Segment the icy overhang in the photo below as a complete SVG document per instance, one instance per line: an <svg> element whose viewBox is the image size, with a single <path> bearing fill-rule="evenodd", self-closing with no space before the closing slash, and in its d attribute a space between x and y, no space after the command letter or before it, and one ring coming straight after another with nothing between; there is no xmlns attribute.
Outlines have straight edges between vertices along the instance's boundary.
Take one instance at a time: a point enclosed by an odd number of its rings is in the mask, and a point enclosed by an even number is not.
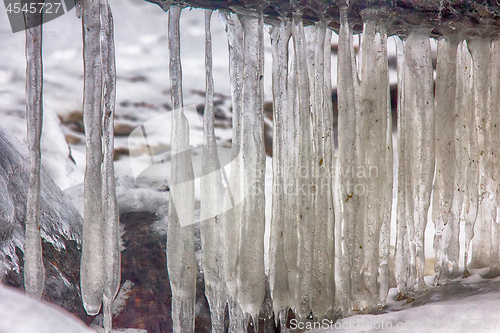
<svg viewBox="0 0 500 333"><path fill-rule="evenodd" d="M377 10L377 21L386 23L389 35L397 35L404 36L408 30L418 27L427 27L433 37L442 35L462 38L476 35L487 36L493 36L500 33L500 4L495 1L453 0L394 0L390 1L384 0L378 1L360 0L358 1L349 1L349 19L355 33L361 32L363 23L362 18L364 9L371 8ZM280 17L291 17L295 11L302 13L305 24L311 24L323 18L329 21L329 26L338 32L340 6L345 5L347 1L309 0L286 1L272 0L265 1L239 0L145 0L159 5L166 11L170 5L199 8L228 10L238 13L250 13L262 10L267 22L275 21Z"/></svg>

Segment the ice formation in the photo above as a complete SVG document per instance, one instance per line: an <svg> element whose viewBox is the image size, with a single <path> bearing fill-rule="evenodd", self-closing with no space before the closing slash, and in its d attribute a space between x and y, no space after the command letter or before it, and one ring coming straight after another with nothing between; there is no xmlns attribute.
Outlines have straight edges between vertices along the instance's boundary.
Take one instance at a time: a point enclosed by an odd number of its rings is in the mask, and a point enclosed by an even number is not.
<svg viewBox="0 0 500 333"><path fill-rule="evenodd" d="M36 298L40 298L44 289L45 279L45 272L42 257L42 248L40 230L40 213L41 179L40 175L41 159L41 141L43 110L42 90L43 86L42 51L42 36L41 15L25 13L26 26L35 25L26 29L26 56L27 60L26 73L26 113L30 167L29 182L26 207L26 219L24 253L24 284L26 292Z"/></svg>
<svg viewBox="0 0 500 333"><path fill-rule="evenodd" d="M335 147L331 73L331 32L328 19L320 15L314 24L298 8L269 23L272 57L273 134L273 187L269 258L265 258L265 168L263 90L264 60L264 12L262 8L250 13L218 13L228 38L233 128L230 174L227 180L219 160L214 125L214 87L212 67L211 9L205 13L205 61L206 89L204 113L200 224L206 297L211 308L212 332L223 332L227 305L230 332L243 332L251 322L258 324L268 279L275 318L284 328L290 310L301 320L319 319L368 311L386 303L390 281L391 206L396 205L395 277L400 298L416 297L424 290L425 234L431 204L435 232L433 238L436 284L444 284L470 267L491 267L490 275L499 275L500 228L498 222L499 144L493 134L500 123L497 93L500 77L499 40L480 32L470 36L439 36L435 80L428 25L416 26L396 38L398 99L397 140L397 170L393 170L392 119L389 84L387 14L382 8L361 10L363 26L359 53L354 49L352 24L349 20L349 2L339 2L340 16L337 59L338 148ZM106 0L81 2L83 28L85 81L84 112L87 151L81 279L82 299L88 314L96 315L104 303L105 331L111 331L111 305L119 287L120 258L118 244L118 220L113 165L113 116L116 91L112 15ZM195 187L188 123L183 107L180 29L181 7L170 6L168 23L172 112L170 192L167 240L167 264L172 292L172 316L174 332L194 332L197 265L195 255L194 228ZM43 271L38 223L41 114L41 27L27 29L28 81L27 92L31 166L26 232L26 291L38 297L43 289ZM393 173L397 173L397 202L392 199ZM460 231L465 234L465 247L459 244ZM265 260L270 268L266 278Z"/></svg>
<svg viewBox="0 0 500 333"><path fill-rule="evenodd" d="M84 40L84 69L85 73L84 96L84 120L86 139L87 162L84 185L84 230L82 247L81 280L82 299L86 310L90 315L97 315L103 303L104 307L104 330L110 333L112 325L111 314L112 303L119 289L121 272L120 267L118 212L114 171L114 138L113 131L116 88L115 52L113 34L113 20L110 7L106 0L84 2L82 6L82 24Z"/></svg>
<svg viewBox="0 0 500 333"><path fill-rule="evenodd" d="M210 27L212 14L212 10L206 10L205 17L205 39L206 89L206 101L204 111L204 143L202 161L202 172L204 176L201 180L201 210L200 225L203 255L203 267L205 283L205 292L210 308L213 333L224 332L224 320L226 300L226 292L224 274L223 246L224 242L224 226L218 210L224 199L224 188L222 172L217 150L214 127L214 105L213 101L214 85L212 71L212 50L211 31Z"/></svg>
<svg viewBox="0 0 500 333"><path fill-rule="evenodd" d="M116 73L113 22L113 17L107 0L102 0L100 4L101 18L101 50L103 77L103 122L102 126L103 152L102 173L103 223L104 279L103 300L104 326L105 332L110 332L112 327L112 305L120 287L121 269L119 238L119 217L116 193L114 166L114 119L116 92Z"/></svg>
<svg viewBox="0 0 500 333"><path fill-rule="evenodd" d="M173 106L171 141L171 176L170 181L169 220L167 234L167 264L172 292L172 310L173 332L194 332L196 275L197 269L194 244L194 185L193 180L194 174L189 147L189 132L188 123L183 111L182 74L180 54L180 30L179 25L181 13L181 7L171 7L169 13L170 76L172 90L172 108Z"/></svg>

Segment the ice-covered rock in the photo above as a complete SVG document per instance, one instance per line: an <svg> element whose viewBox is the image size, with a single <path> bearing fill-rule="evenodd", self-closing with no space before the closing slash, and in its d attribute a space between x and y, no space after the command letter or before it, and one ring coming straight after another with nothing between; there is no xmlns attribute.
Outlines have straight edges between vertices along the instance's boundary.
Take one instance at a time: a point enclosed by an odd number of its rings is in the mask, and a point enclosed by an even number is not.
<svg viewBox="0 0 500 333"><path fill-rule="evenodd" d="M79 270L80 254L79 247L82 229L82 220L81 216L61 190L48 175L43 168L41 174L41 190L40 217L42 244L46 275L44 291L42 297L46 300L58 305L85 320L86 316L81 303L79 288ZM29 162L26 148L10 133L0 125L0 194L0 259L0 282L22 289L23 278L24 225L26 210L26 199L29 177Z"/></svg>

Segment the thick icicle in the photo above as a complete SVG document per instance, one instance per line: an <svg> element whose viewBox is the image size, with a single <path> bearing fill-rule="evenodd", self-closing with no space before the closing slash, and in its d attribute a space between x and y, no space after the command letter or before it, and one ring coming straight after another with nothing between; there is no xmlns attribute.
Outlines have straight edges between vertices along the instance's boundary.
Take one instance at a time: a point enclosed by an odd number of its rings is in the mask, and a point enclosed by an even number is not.
<svg viewBox="0 0 500 333"><path fill-rule="evenodd" d="M295 219L288 212L293 195L285 191L295 179L294 175L289 172L292 160L293 138L291 141L289 133L293 133L293 116L288 105L287 85L288 69L288 46L291 34L291 26L289 21L283 20L277 25L271 28L271 37L273 64L273 114L274 118L273 125L273 187L271 232L270 249L270 271L269 276L271 293L273 300L273 306L276 319L280 310L286 310L291 303L290 297L289 276L286 255L286 238L290 236L285 225L296 223ZM292 228L291 232L296 232ZM291 250L296 251L296 248Z"/></svg>
<svg viewBox="0 0 500 333"><path fill-rule="evenodd" d="M330 276L331 272L331 265L334 261L332 246L333 246L333 212L332 197L331 154L333 150L332 141L331 109L327 109L326 99L330 98L331 92L325 91L325 55L326 21L322 19L315 26L314 46L310 50L314 57L314 63L312 75L313 79L310 83L311 90L313 135L312 174L312 184L311 191L314 222L311 226L313 234L311 307L315 318L325 318L332 306L331 281Z"/></svg>
<svg viewBox="0 0 500 333"><path fill-rule="evenodd" d="M194 242L194 173L190 154L189 135L189 125L183 111L182 74L180 58L180 37L179 24L181 12L181 8L172 5L169 12L170 77L172 90L172 108L173 106L171 141L171 167L169 213L169 220L167 234L167 264L172 294L172 310L173 332L193 333L194 329L196 275L197 269L196 264Z"/></svg>
<svg viewBox="0 0 500 333"><path fill-rule="evenodd" d="M478 177L477 134L475 124L474 110L473 83L472 57L468 49L468 43L464 42L461 45L459 54L461 78L458 82L461 87L459 94L459 108L458 117L461 127L457 132L459 143L460 141L459 149L464 153L465 161L463 187L464 185L463 206L465 221L465 229L464 274L468 275L467 267L469 262L469 258L471 242L474 236L474 227L477 219L478 183Z"/></svg>
<svg viewBox="0 0 500 333"><path fill-rule="evenodd" d="M114 119L116 92L116 73L113 19L110 7L107 0L101 0L101 46L103 77L103 126L102 130L104 154L102 167L103 230L104 274L103 306L104 308L104 326L105 332L110 332L112 327L112 317L111 313L112 305L120 286L121 268L119 242L120 237L119 230L119 216L116 195L116 190L114 168Z"/></svg>
<svg viewBox="0 0 500 333"><path fill-rule="evenodd" d="M81 290L84 307L89 315L95 315L99 312L102 300L104 281L103 234L102 223L103 219L102 210L102 176L101 172L102 150L101 126L103 117L101 108L102 96L102 75L100 37L101 26L100 19L100 1L96 0L82 1L82 25L84 45L84 101L83 106L86 141L86 166L84 184L84 219L81 266Z"/></svg>
<svg viewBox="0 0 500 333"><path fill-rule="evenodd" d="M452 215L454 219L453 223L460 224L462 212L464 205L464 197L466 197L467 172L469 161L469 137L470 117L473 112L471 103L472 101L470 94L471 82L471 58L464 40L458 46L457 50L456 91L456 117L454 133L455 159L454 167L455 169L453 189L454 192L453 197ZM463 266L466 272L467 268L469 241L466 241L465 248L466 246ZM473 230L469 228L465 228L465 237L467 239Z"/></svg>
<svg viewBox="0 0 500 333"><path fill-rule="evenodd" d="M380 296L378 283L380 231L382 226L383 218L387 218L387 209L391 207L392 195L389 184L393 181L390 177L386 177L385 168L392 163L392 151L387 141L388 121L388 101L387 97L389 85L387 54L387 33L384 26L377 22L377 13L372 10L366 10L362 13L364 21L361 58L360 113L358 130L360 134L363 166L361 182L364 186L363 200L364 204L364 219L363 244L364 258L362 270L362 289L358 290L361 298L352 298L360 303L355 305L361 309L371 308L378 305ZM384 171L384 175L379 174Z"/></svg>
<svg viewBox="0 0 500 333"><path fill-rule="evenodd" d="M455 122L457 111L455 104L456 99L457 61L457 52L458 40L452 40L442 37L438 43L438 50L436 76L435 108L437 112L435 133L436 165L433 193L433 206L432 213L435 226L433 243L435 256L435 272L436 278L435 283L444 283L447 278L452 277L458 273L459 265L459 220L453 215L452 208L453 203L455 171Z"/></svg>
<svg viewBox="0 0 500 333"><path fill-rule="evenodd" d="M203 256L203 267L205 283L205 293L210 307L212 328L213 333L224 333L224 320L226 300L226 288L224 276L223 258L224 240L224 227L218 211L223 200L224 188L220 163L217 150L214 127L214 105L213 101L214 85L212 71L212 48L211 29L210 25L212 14L212 10L205 10L205 55L206 77L206 89L204 115L204 142L202 160L201 197L201 209L200 226Z"/></svg>
<svg viewBox="0 0 500 333"><path fill-rule="evenodd" d="M25 228L24 261L24 286L27 294L39 299L43 292L45 281L45 274L42 256L42 247L40 235L40 182L41 150L40 146L42 129L43 107L42 97L43 79L42 56L42 15L25 13L25 24L32 27L25 30L26 36L26 112L30 169Z"/></svg>
<svg viewBox="0 0 500 333"><path fill-rule="evenodd" d="M354 217L358 206L358 197L355 193L356 180L354 170L357 164L356 104L358 84L352 35L352 31L348 24L347 5L340 8L340 20L341 24L339 33L337 81L338 103L338 136L337 181L338 187L337 192L340 210L339 215L339 247L341 286L340 290L341 310L344 315L350 314L352 310L351 301L351 289L355 278L352 274L354 269L355 248L355 228L356 222Z"/></svg>
<svg viewBox="0 0 500 333"><path fill-rule="evenodd" d="M295 63L297 67L297 92L299 116L298 152L297 201L298 244L297 265L298 273L297 300L296 309L300 318L305 318L311 314L312 262L312 221L314 216L311 210L310 194L311 178L311 142L312 136L311 132L310 105L310 94L306 43L302 19L299 14L294 14L293 21L293 41L295 53Z"/></svg>
<svg viewBox="0 0 500 333"><path fill-rule="evenodd" d="M410 250L409 229L408 225L412 220L412 216L408 214L413 206L409 193L410 187L410 166L407 155L411 151L407 149L408 139L408 129L409 111L404 106L407 81L406 78L407 74L405 65L404 48L404 43L400 38L396 38L397 51L398 91L398 108L397 112L398 144L398 172L397 177L398 181L397 198L397 228L395 258L395 273L398 290L401 296L407 296L410 292L413 286L411 276Z"/></svg>
<svg viewBox="0 0 500 333"><path fill-rule="evenodd" d="M476 232L472 242L472 254L471 267L487 267L490 263L491 221L490 209L489 205L490 201L487 191L488 180L491 169L489 163L491 155L486 152L490 151L488 134L490 129L489 126L490 111L489 113L488 103L490 76L490 48L491 38L483 37L476 37L468 40L468 47L472 57L473 83L475 130L477 137L477 141L471 140L471 145L475 143L477 150L473 163L477 162L478 177L476 186L478 191L477 204L477 218L479 223L475 223Z"/></svg>
<svg viewBox="0 0 500 333"><path fill-rule="evenodd" d="M407 38L405 48L405 64L407 71L405 78L406 82L404 108L404 112L411 112L411 122L407 124L406 130L411 130L410 141L408 142L413 152L410 160L411 172L412 197L414 201L413 227L410 233L410 240L415 248L412 260L415 264L416 274L417 292L423 291L425 285L424 276L425 259L424 238L433 180L435 160L434 120L434 102L432 61L429 37L427 28L413 30Z"/></svg>
<svg viewBox="0 0 500 333"><path fill-rule="evenodd" d="M252 316L254 324L258 324L258 315L265 296L264 238L265 220L265 193L264 188L265 164L263 104L263 18L262 13L258 13L256 17L250 16L241 17L242 24L244 31L244 67L242 91L241 138L241 152L244 163L242 170L244 195L241 216L241 230L236 267L237 281L237 300L244 312Z"/></svg>
<svg viewBox="0 0 500 333"><path fill-rule="evenodd" d="M244 56L243 43L243 29L239 20L236 14L224 12L220 12L219 17L222 22L228 38L229 58L229 67L231 86L232 110L232 159L228 186L224 205L225 209L225 213L221 216L225 229L224 257L224 278L226 282L227 289L228 307L230 317L229 330L230 333L238 333L246 330L246 321L242 310L236 299L236 266L240 235L241 221L241 202L243 199L241 180L242 173L241 168L243 164L241 152L241 134L242 102L243 60Z"/></svg>

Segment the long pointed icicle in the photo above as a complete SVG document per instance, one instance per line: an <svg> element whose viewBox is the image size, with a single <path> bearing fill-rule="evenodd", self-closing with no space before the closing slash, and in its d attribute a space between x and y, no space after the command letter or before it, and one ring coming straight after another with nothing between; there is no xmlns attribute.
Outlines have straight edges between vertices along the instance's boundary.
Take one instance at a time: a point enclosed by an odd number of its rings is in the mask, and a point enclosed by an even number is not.
<svg viewBox="0 0 500 333"><path fill-rule="evenodd" d="M433 220L435 225L433 242L435 257L435 268L436 284L444 282L458 272L459 248L459 240L458 236L459 228L458 221L452 213L453 196L455 191L453 183L455 174L455 122L457 111L455 106L456 96L456 64L458 40L453 40L443 37L438 42L438 53L437 57L435 105L436 111L439 115L436 119L435 145L436 151L436 171L433 192Z"/></svg>
<svg viewBox="0 0 500 333"><path fill-rule="evenodd" d="M237 279L237 299L243 311L252 316L255 326L258 322L258 317L265 293L264 240L265 218L265 194L264 190L265 162L263 111L263 36L263 16L260 12L257 17L245 16L241 18L244 31L244 68L242 98L243 104L243 110L241 118L241 137L242 157L245 162L243 166L243 183L245 194L242 205L241 224L241 237L239 241L238 256L236 269Z"/></svg>
<svg viewBox="0 0 500 333"><path fill-rule="evenodd" d="M414 205L413 231L409 237L415 248L412 259L415 263L417 288L416 292L423 291L425 285L424 276L425 259L424 238L433 180L435 160L434 117L433 70L429 37L427 29L423 28L411 32L407 39L405 47L405 64L408 70L406 80L407 86L405 90L405 111L412 113L410 126L411 130L411 146L414 150L411 157L412 186Z"/></svg>
<svg viewBox="0 0 500 333"><path fill-rule="evenodd" d="M41 149L40 145L42 129L43 107L42 97L43 81L42 54L42 15L37 13L33 14L25 13L26 27L31 26L31 28L26 28L26 57L27 61L26 74L26 111L30 167L29 184L27 198L27 203L24 252L24 285L26 293L37 299L41 297L45 282L45 274L42 256L42 247L40 235L40 185Z"/></svg>
<svg viewBox="0 0 500 333"><path fill-rule="evenodd" d="M240 235L241 221L241 202L243 198L241 182L243 160L241 153L241 136L242 130L241 126L242 110L243 60L244 56L243 43L243 28L236 14L225 12L220 12L219 17L222 22L228 38L229 58L229 70L231 85L232 113L232 148L231 157L232 157L229 182L224 205L225 209L225 213L221 216L224 221L225 231L224 256L224 277L227 287L228 309L230 318L229 323L229 333L238 333L246 330L246 321L242 310L236 299L236 266Z"/></svg>
<svg viewBox="0 0 500 333"><path fill-rule="evenodd" d="M489 266L490 260L491 226L490 205L489 196L487 192L488 174L490 171L489 162L491 155L484 153L489 151L489 141L488 136L489 130L489 116L488 103L490 76L490 48L491 38L485 37L476 37L468 40L468 47L472 57L474 109L475 127L477 138L476 146L477 150L474 161L478 161L477 165L478 171L477 189L478 193L477 202L477 221L475 224L476 233L472 241L472 258L471 265L476 268ZM472 140L470 144L475 144Z"/></svg>
<svg viewBox="0 0 500 333"><path fill-rule="evenodd" d="M365 202L363 242L364 259L363 263L361 299L358 308L363 309L377 306L379 302L378 273L379 265L379 251L380 231L382 226L383 218L387 218L387 208L391 206L390 193L390 187L386 185L392 179L379 174L384 171L388 164L392 164L392 152L387 144L387 135L388 125L387 114L388 102L387 95L389 84L387 57L387 33L383 25L377 23L377 13L372 10L367 10L362 13L364 21L361 60L360 109L360 120L359 127L362 143L362 157L365 164L362 179L365 189L363 197Z"/></svg>
<svg viewBox="0 0 500 333"><path fill-rule="evenodd" d="M224 333L224 320L226 300L226 292L223 263L224 227L218 211L223 200L224 188L214 129L214 105L213 101L214 89L212 70L212 42L210 25L212 14L212 10L205 10L205 55L206 77L206 92L204 114L204 142L202 160L201 197L201 222L200 226L203 256L203 267L205 283L205 292L210 308L212 327L214 333Z"/></svg>
<svg viewBox="0 0 500 333"><path fill-rule="evenodd" d="M311 161L310 156L312 136L310 126L310 95L306 43L302 19L299 14L294 14L293 23L293 40L295 52L297 71L297 86L299 117L299 134L298 139L299 153L298 158L297 207L298 233L298 248L297 267L298 271L297 304L297 312L300 318L304 318L310 315L311 310L311 276L312 240L310 236L313 213L311 210L310 193L311 177Z"/></svg>
<svg viewBox="0 0 500 333"><path fill-rule="evenodd" d="M103 176L102 183L103 193L103 240L104 262L104 287L103 296L104 318L104 326L105 332L111 332L112 324L112 316L111 311L114 300L120 286L121 268L119 242L120 237L119 232L119 216L116 195L116 191L114 167L114 121L116 90L116 74L115 53L113 23L113 18L109 4L107 0L101 0L101 43L103 78L103 110L104 114L102 135L103 139L104 154L102 170Z"/></svg>
<svg viewBox="0 0 500 333"><path fill-rule="evenodd" d="M167 234L167 264L172 294L172 309L173 333L194 333L196 275L197 271L195 255L194 240L194 173L190 154L189 135L189 125L183 110L182 79L182 74L180 58L180 33L179 24L181 12L181 7L171 6L169 13L170 77L172 89L172 105L173 109L172 120L171 149L172 154L171 161L171 179L169 207L169 220Z"/></svg>
<svg viewBox="0 0 500 333"><path fill-rule="evenodd" d="M273 210L271 226L270 257L270 287L273 300L273 306L276 319L279 312L286 309L290 304L290 288L288 268L286 257L286 251L296 251L296 249L289 249L285 248L287 242L286 238L291 236L284 225L296 222L288 212L292 195L285 191L290 183L296 180L289 171L291 158L289 145L293 144L293 140L289 140L289 133L293 132L293 119L288 106L287 84L288 68L288 46L291 34L291 26L289 21L283 20L276 26L272 28L271 37L273 64L273 113L274 117L273 126L273 195L272 202Z"/></svg>
<svg viewBox="0 0 500 333"><path fill-rule="evenodd" d="M89 315L95 315L99 312L102 301L104 281L104 270L102 222L103 218L102 211L102 176L101 172L102 156L102 141L101 134L103 117L101 108L102 96L102 75L100 37L101 26L100 19L100 1L96 0L82 1L82 25L84 44L84 103L83 107L86 142L86 166L84 184L84 220L81 267L81 290L84 307Z"/></svg>
<svg viewBox="0 0 500 333"><path fill-rule="evenodd" d="M339 203L339 223L340 249L339 247L341 285L340 296L342 314L347 315L352 312L351 300L351 290L353 282L352 273L354 261L355 225L355 215L358 199L354 192L356 181L353 169L357 164L356 100L357 90L357 79L352 34L347 18L347 7L341 7L340 16L341 25L339 33L337 81L338 101L338 136L337 181L338 187L337 191Z"/></svg>

